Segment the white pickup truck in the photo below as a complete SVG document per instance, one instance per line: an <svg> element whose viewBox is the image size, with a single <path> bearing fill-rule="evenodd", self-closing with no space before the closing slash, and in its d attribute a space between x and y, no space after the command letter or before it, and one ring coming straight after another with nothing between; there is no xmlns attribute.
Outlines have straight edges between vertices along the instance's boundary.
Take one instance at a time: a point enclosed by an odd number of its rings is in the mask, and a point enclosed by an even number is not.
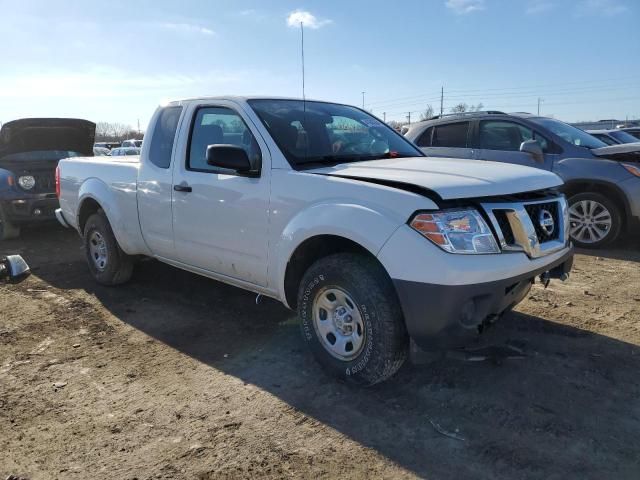
<svg viewBox="0 0 640 480"><path fill-rule="evenodd" d="M110 286L128 281L132 273L134 256L151 256L162 262L280 300L299 314L303 339L321 364L335 374L360 383L372 384L390 377L404 362L411 340L424 349L457 347L524 298L535 279L566 278L573 262L573 251L569 241L567 203L556 189L562 182L556 175L542 170L501 163L426 158L417 147L367 112L355 107L325 102L269 98L222 97L179 100L158 108L150 123L140 157L90 157L61 160L56 177L60 208L55 214L63 225L75 228L83 238L90 271L97 281Z"/></svg>

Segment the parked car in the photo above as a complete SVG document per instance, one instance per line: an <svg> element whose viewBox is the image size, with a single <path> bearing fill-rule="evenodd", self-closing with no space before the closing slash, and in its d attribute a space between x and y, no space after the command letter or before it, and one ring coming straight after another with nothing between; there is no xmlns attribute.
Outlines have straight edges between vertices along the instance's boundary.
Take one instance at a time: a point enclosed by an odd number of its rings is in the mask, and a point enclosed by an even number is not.
<svg viewBox="0 0 640 480"><path fill-rule="evenodd" d="M99 148L106 148L110 150L121 146L121 142L96 142L95 144L94 142L94 147Z"/></svg>
<svg viewBox="0 0 640 480"><path fill-rule="evenodd" d="M625 131L617 129L612 129L608 130L587 130L587 132L597 138L603 142L608 145L613 145L631 143L635 143L640 142L640 140L629 133Z"/></svg>
<svg viewBox="0 0 640 480"><path fill-rule="evenodd" d="M640 142L640 127L626 127L624 128L619 129L633 136L639 140Z"/></svg>
<svg viewBox="0 0 640 480"><path fill-rule="evenodd" d="M54 220L54 211L58 206L55 190L54 172L59 159L68 157L92 155L95 126L92 122L76 119L42 118L32 118L12 121L5 123L0 131L0 241L19 236L22 225Z"/></svg>
<svg viewBox="0 0 640 480"><path fill-rule="evenodd" d="M121 145L121 147L126 147L141 148L142 146L143 141L138 139L131 139L129 140L124 140Z"/></svg>
<svg viewBox="0 0 640 480"><path fill-rule="evenodd" d="M118 147L120 148L115 148L110 151L110 156L114 157L119 156L125 156L140 155L141 151L141 149L140 148L130 147Z"/></svg>
<svg viewBox="0 0 640 480"><path fill-rule="evenodd" d="M93 152L94 156L107 156L111 154L111 152L108 148L102 147L97 147L93 146Z"/></svg>
<svg viewBox="0 0 640 480"><path fill-rule="evenodd" d="M411 339L422 348L461 346L481 329L524 298L537 277L565 279L574 259L568 236L568 211L564 196L556 190L563 183L554 173L515 165L425 159L419 149L381 121L359 108L332 103L286 99L222 97L184 100L159 108L152 118L141 157L121 160L86 158L61 161L58 171L61 208L55 213L62 224L75 228L83 238L90 272L99 283L110 285L126 282L132 274L134 256L150 256L174 266L272 297L299 311L303 339L321 364L341 377L368 384L385 380L403 364Z"/></svg>
<svg viewBox="0 0 640 480"><path fill-rule="evenodd" d="M571 223L570 233L575 244L581 247L597 248L611 243L624 231L640 231L640 144L630 144L609 146L586 132L558 120L524 113L507 114L494 111L439 116L424 122L413 124L406 135L429 156L496 161L530 166L554 172L566 182L563 189L569 200Z"/></svg>

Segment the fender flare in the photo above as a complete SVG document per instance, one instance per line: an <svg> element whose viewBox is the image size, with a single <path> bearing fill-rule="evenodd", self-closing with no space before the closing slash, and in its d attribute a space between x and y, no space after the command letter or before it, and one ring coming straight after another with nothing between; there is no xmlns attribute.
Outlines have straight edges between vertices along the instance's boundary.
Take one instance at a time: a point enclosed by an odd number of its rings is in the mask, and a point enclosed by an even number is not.
<svg viewBox="0 0 640 480"><path fill-rule="evenodd" d="M274 254L273 266L277 283L278 296L287 306L285 290L285 278L287 267L293 254L302 243L311 238L323 235L330 235L345 238L360 245L375 257L386 242L403 223L365 205L348 203L318 203L312 205L295 215L285 227L273 248Z"/></svg>

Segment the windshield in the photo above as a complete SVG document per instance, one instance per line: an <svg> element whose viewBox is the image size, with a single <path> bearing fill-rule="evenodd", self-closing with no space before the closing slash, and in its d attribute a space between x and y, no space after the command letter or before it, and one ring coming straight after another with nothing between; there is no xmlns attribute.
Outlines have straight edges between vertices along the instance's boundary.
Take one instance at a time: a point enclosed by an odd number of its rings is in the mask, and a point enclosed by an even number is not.
<svg viewBox="0 0 640 480"><path fill-rule="evenodd" d="M624 131L611 131L613 132L609 132L609 135L613 137L622 143L633 143L640 142L640 139L639 139L628 133Z"/></svg>
<svg viewBox="0 0 640 480"><path fill-rule="evenodd" d="M573 145L584 147L589 149L605 147L608 145L607 144L588 133L584 131L563 122L554 119L546 118L535 118L530 120L544 127Z"/></svg>
<svg viewBox="0 0 640 480"><path fill-rule="evenodd" d="M14 161L45 160L43 161L52 160L50 161L59 160L65 158L82 156L80 152L68 151L45 150L43 151L39 151L21 152L7 155L1 159L5 160Z"/></svg>
<svg viewBox="0 0 640 480"><path fill-rule="evenodd" d="M350 106L314 101L307 101L305 106L301 100L268 100L249 100L250 104L292 166L299 166L316 163L342 163L387 158L425 156L421 152L403 137L381 121L361 110Z"/></svg>

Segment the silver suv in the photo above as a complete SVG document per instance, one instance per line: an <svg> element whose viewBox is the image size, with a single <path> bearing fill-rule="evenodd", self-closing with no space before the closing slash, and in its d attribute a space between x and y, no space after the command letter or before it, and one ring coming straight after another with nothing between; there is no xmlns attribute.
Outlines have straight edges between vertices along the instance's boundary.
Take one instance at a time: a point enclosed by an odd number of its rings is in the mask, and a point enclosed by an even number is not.
<svg viewBox="0 0 640 480"><path fill-rule="evenodd" d="M640 144L626 144L610 146L584 131L558 120L524 113L507 114L494 111L439 116L410 126L405 135L429 156L493 161L518 164L553 171L565 181L564 191L570 204L570 233L576 245L581 247L596 248L609 244L623 232L640 231Z"/></svg>

